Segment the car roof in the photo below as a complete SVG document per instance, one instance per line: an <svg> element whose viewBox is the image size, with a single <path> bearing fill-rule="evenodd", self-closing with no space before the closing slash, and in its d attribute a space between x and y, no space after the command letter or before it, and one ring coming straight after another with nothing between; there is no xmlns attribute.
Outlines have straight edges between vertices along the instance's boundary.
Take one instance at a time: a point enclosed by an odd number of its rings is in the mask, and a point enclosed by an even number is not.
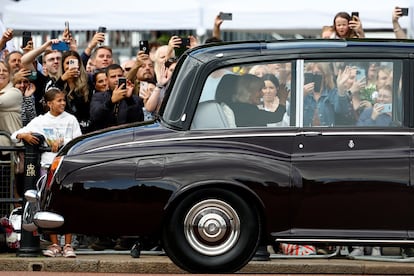
<svg viewBox="0 0 414 276"><path fill-rule="evenodd" d="M188 55L203 61L211 60L211 55L223 55L228 56L244 54L248 52L256 53L260 52L262 54L289 51L289 53L306 53L317 52L324 48L324 52L350 52L354 51L369 52L374 48L378 51L381 49L389 51L402 52L409 53L414 51L414 40L380 39L296 39L294 40L257 41L243 41L208 44L202 45L188 52Z"/></svg>

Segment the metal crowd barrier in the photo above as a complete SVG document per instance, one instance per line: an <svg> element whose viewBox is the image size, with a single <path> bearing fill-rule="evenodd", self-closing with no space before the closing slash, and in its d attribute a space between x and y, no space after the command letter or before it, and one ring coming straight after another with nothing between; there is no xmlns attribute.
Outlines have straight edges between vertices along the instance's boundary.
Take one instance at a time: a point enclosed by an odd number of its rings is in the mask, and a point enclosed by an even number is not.
<svg viewBox="0 0 414 276"><path fill-rule="evenodd" d="M5 136L10 142L11 146L0 146L0 152L9 152L11 153L19 151L24 151L25 156L24 159L24 186L23 193L31 189L36 189L36 183L39 177L40 169L40 158L41 154L44 149L40 145L42 145L44 140L43 136L39 134L32 134L38 137L40 142L39 145L29 145L26 142L24 146L16 146L11 139L10 134L5 131L0 131L0 136ZM37 232L29 232L21 228L21 234L20 247L17 251L16 255L20 257L30 257L39 256L41 252L40 247L40 238ZM10 163L10 182L7 184L12 188L9 196L0 198L0 203L6 203L10 204L17 203L21 203L23 209L27 201L24 197L18 199L14 198L14 163L13 154L10 154L11 158ZM11 206L7 215L11 213ZM2 179L3 177L3 170L2 172Z"/></svg>

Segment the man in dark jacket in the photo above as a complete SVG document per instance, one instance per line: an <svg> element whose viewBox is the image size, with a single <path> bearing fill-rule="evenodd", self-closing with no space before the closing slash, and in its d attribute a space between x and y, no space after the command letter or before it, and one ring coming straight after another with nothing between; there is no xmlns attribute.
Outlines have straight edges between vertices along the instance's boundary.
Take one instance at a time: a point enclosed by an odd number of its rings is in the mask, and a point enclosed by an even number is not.
<svg viewBox="0 0 414 276"><path fill-rule="evenodd" d="M125 84L118 84L118 80L125 77L122 67L118 64L113 64L108 66L106 70L109 86L109 90L105 92L97 92L92 96L90 109L91 129L96 130L112 126L141 121L143 121L144 117L142 107L143 109L143 102L139 97L133 94L133 86L129 81Z"/></svg>

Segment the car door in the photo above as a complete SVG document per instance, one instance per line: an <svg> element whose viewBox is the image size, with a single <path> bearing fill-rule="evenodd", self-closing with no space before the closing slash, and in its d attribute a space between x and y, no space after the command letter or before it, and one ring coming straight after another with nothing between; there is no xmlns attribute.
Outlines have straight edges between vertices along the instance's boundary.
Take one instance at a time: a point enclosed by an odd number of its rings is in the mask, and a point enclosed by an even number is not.
<svg viewBox="0 0 414 276"><path fill-rule="evenodd" d="M310 229L319 229L314 235L342 237L346 238L367 236L374 237L373 232L379 232L380 237L389 236L405 237L407 228L409 223L407 219L412 213L408 205L410 201L409 152L412 136L410 132L402 126L403 122L396 123L381 127L377 126L366 126L358 125L358 120L353 125L345 126L332 125L328 126L313 126L303 127L294 142L292 159L292 175L293 183L291 212L292 216L292 228L301 229L294 232L299 235ZM396 93L394 96L392 117L396 122L402 118L401 111L402 100ZM402 63L393 61L394 69ZM370 230L365 232L360 230Z"/></svg>

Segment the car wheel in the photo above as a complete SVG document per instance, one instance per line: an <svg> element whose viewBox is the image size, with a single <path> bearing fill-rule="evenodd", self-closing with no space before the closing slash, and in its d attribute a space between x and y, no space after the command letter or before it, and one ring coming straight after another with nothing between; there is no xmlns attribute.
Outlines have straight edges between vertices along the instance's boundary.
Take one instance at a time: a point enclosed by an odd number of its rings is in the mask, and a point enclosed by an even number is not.
<svg viewBox="0 0 414 276"><path fill-rule="evenodd" d="M192 273L228 273L237 271L245 265L253 257L259 242L261 225L257 210L244 199L233 192L217 188L199 190L184 197L172 212L163 230L163 245L167 254L176 265Z"/></svg>

